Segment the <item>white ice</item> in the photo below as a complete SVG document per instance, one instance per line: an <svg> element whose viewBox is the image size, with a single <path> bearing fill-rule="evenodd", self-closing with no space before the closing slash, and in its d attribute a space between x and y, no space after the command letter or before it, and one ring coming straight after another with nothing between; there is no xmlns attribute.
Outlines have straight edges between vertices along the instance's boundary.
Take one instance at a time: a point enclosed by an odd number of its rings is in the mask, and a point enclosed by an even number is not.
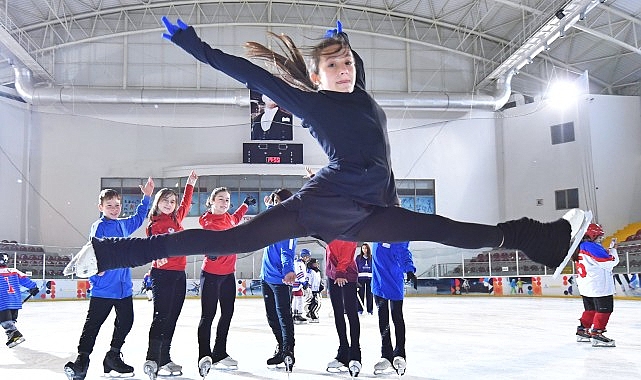
<svg viewBox="0 0 641 380"><path fill-rule="evenodd" d="M641 374L641 305L638 301L616 299L606 335L616 340L615 348L593 348L590 343L576 343L575 330L583 308L580 298L543 298L472 296L439 296L435 297L410 297L405 300L404 311L407 330L407 371L402 380L421 379L585 379L589 378L638 379ZM67 379L62 370L65 363L76 358L76 349L88 306L88 301L28 301L20 313L17 325L27 340L15 348L1 347L0 372L2 379ZM237 371L212 371L206 379L287 379L287 373L266 368L265 361L273 353L275 341L265 319L264 307L261 298L238 298L228 342L228 353L240 363ZM323 299L320 324L296 325L295 367L290 380L349 378L348 374L330 374L325 371L326 364L334 358L338 344L329 299ZM200 299L187 299L179 320L171 352L173 361L183 366L183 375L172 379L198 379L196 334L200 313ZM135 299L135 324L122 350L125 362L135 367L135 379L146 379L142 370L145 357L153 303ZM380 337L376 314L360 316L363 371L359 378L397 378L396 375L373 376L373 366L380 356ZM101 329L93 354L87 379L96 379L103 376L102 363L113 329L113 313Z"/></svg>

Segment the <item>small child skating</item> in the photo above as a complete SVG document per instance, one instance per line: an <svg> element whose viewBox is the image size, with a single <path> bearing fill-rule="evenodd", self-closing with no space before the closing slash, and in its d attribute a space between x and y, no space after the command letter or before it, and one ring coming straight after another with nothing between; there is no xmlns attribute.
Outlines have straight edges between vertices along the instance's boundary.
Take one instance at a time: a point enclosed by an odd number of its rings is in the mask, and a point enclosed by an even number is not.
<svg viewBox="0 0 641 380"><path fill-rule="evenodd" d="M113 309L117 316L110 344L110 348L104 357L103 364L104 373L109 374L113 371L121 374L133 374L134 368L123 361L121 349L133 325L134 316L133 301L133 285L131 268L119 268L99 272L90 277L92 297L90 299L86 318L79 341L77 359L73 362L68 362L64 367L64 372L70 380L80 380L85 379L90 361L89 357L93 350L100 329ZM122 211L122 196L114 189L105 189L100 192L98 208L101 213L101 217L91 225L90 238L121 237L127 237L136 231L144 222L151 204L151 195L154 189L154 183L151 176L144 185L140 185L143 196L133 215L125 218L119 218Z"/></svg>
<svg viewBox="0 0 641 380"><path fill-rule="evenodd" d="M295 324L303 324L308 322L307 318L303 317L305 293L309 285L307 270L307 263L311 257L311 253L306 249L301 249L298 260L295 260L294 265L296 277L296 281L292 286L292 307L293 319Z"/></svg>
<svg viewBox="0 0 641 380"><path fill-rule="evenodd" d="M382 374L392 369L400 376L404 375L406 368L406 353L405 349L406 337L406 332L403 314L403 302L405 290L405 274L416 290L417 288L416 269L413 262L412 253L408 250L409 242L397 242L393 243L381 242L373 245L372 271L372 291L378 311L380 333L382 342L381 347L381 359L374 365L374 375ZM392 345L391 332L389 321L390 315L394 325L395 345Z"/></svg>
<svg viewBox="0 0 641 380"><path fill-rule="evenodd" d="M321 304L321 293L324 288L322 282L322 278L317 259L311 258L307 263L309 283L309 287L310 291L307 296L305 302L305 309L310 323L319 323L319 312Z"/></svg>
<svg viewBox="0 0 641 380"><path fill-rule="evenodd" d="M7 347L11 348L21 343L25 340L22 334L15 326L19 311L22 307L21 292L18 290L22 287L29 289L30 296L34 296L39 293L39 289L36 283L19 270L8 267L9 263L9 258L8 254L0 251L0 324L3 328L8 338L6 343Z"/></svg>
<svg viewBox="0 0 641 380"><path fill-rule="evenodd" d="M144 293L147 297L148 301L153 301L153 281L150 274L150 271L148 271L143 278L142 284L141 287L141 293Z"/></svg>
<svg viewBox="0 0 641 380"><path fill-rule="evenodd" d="M602 335L606 330L606 326L613 310L614 283L612 272L613 268L619 263L619 259L614 239L608 251L600 244L604 234L602 227L594 223L589 225L577 252L572 256L575 263L578 288L583 300L584 309L576 332L577 342L592 342L592 347L615 347L615 341Z"/></svg>

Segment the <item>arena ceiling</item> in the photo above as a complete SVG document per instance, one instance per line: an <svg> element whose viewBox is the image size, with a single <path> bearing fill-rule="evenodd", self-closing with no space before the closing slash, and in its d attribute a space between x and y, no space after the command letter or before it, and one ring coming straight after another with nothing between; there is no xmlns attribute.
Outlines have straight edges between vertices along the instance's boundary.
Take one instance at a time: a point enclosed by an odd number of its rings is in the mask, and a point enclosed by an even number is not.
<svg viewBox="0 0 641 380"><path fill-rule="evenodd" d="M635 0L359 0L319 1L240 0L192 1L126 0L0 0L0 83L10 87L14 81L14 67L28 67L36 83L52 86L67 85L70 77L61 75L66 50L107 41L123 41L133 35L162 32L161 16L180 17L191 25L205 27L222 26L231 30L248 26L313 28L321 32L338 18L350 34L380 38L396 43L403 50L436 52L452 59L442 59L433 74L431 91L481 93L507 72L515 72L512 82L512 91L536 97L548 87L551 79L566 76L577 76L587 70L590 80L590 92L598 94L641 95L641 1ZM102 86L121 88L133 87L126 78L128 62L127 54L122 54L115 63L123 66L122 76ZM462 65L473 74L464 77L450 75ZM412 70L421 70L419 62L406 67L410 78ZM85 57L86 64L99 65L106 63ZM73 85L90 86L94 84L77 81Z"/></svg>

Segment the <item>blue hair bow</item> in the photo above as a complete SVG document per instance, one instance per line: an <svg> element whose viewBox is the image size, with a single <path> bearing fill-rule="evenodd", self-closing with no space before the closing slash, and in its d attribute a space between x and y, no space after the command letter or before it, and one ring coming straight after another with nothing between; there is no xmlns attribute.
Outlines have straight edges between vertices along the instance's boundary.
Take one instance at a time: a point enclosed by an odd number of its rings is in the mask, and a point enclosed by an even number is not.
<svg viewBox="0 0 641 380"><path fill-rule="evenodd" d="M342 24L339 19L338 21L337 19L336 26L338 26L334 29L328 29L325 34L324 37L325 38L330 38L334 37L339 34L343 32L342 28Z"/></svg>

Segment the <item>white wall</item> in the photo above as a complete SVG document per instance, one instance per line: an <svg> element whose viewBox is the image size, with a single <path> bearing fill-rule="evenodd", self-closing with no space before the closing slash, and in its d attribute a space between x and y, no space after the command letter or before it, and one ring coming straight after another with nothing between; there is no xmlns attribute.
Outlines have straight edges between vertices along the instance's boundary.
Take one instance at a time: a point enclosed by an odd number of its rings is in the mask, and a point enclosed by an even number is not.
<svg viewBox="0 0 641 380"><path fill-rule="evenodd" d="M25 232L26 192L29 186L22 174L29 176L29 156L30 152L29 145L29 114L25 104L4 98L0 98L0 149L0 198L0 206L2 223L0 223L0 240L19 241L24 242L27 238Z"/></svg>
<svg viewBox="0 0 641 380"><path fill-rule="evenodd" d="M554 210L554 189L582 187L585 150L579 142L550 146L550 125L574 120L578 128L591 127L591 133L579 136L594 140L593 155L600 221L617 228L630 222L641 220L640 209L629 205L639 204L640 108L638 98L594 97L588 117L576 120L578 113L564 114L533 103L499 113L388 111L388 125L396 178L435 178L437 212L455 219L491 223L524 215L550 220L563 213ZM15 173L2 156L3 220L18 220L0 225L0 237L49 246L78 247L85 241L90 225L99 216L96 207L101 177L127 177L162 176L184 166L186 177L191 166L242 163L241 146L249 138L248 109L238 107L171 106L163 105L157 107L132 105L112 106L84 105L38 107L30 112L19 102L3 101L0 106L4 116L0 135L3 149L11 151L12 158L24 168L35 191L28 191L26 185L16 186ZM324 154L303 128L295 128L295 142L304 143L304 161L306 165L319 166L325 163ZM429 248L431 253L460 256L460 251L438 246L412 243L416 253ZM23 218L19 206L28 195L29 215ZM534 206L537 198L544 198L544 206ZM12 129L8 131L5 120L11 120Z"/></svg>

